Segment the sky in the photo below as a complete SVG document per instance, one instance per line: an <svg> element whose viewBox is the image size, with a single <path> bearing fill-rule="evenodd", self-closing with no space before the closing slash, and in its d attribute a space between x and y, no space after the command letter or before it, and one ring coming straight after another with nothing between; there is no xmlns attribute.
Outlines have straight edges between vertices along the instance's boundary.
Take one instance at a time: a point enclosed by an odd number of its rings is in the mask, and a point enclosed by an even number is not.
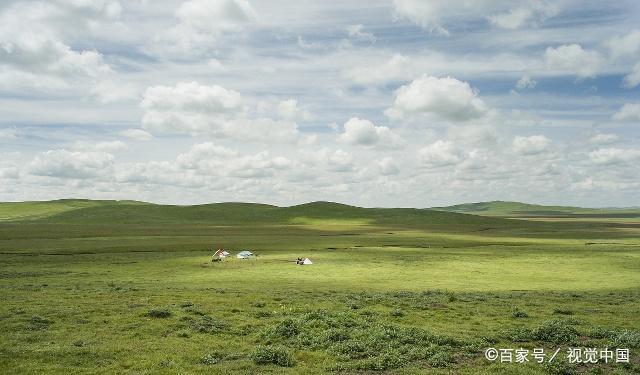
<svg viewBox="0 0 640 375"><path fill-rule="evenodd" d="M0 201L46 200L63 198L130 199L169 204L191 204L236 201L291 205L321 200L371 207L427 207L492 200L599 207L640 207L640 2L625 0L613 2L564 0L423 0L317 1L249 0L1 0L0 5Z"/></svg>

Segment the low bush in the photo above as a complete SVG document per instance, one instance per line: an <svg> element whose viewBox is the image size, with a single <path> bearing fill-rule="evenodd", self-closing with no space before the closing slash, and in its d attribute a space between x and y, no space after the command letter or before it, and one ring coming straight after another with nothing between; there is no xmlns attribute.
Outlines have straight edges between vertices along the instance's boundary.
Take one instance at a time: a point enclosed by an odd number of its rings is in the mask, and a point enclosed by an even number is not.
<svg viewBox="0 0 640 375"><path fill-rule="evenodd" d="M173 314L168 309L154 308L150 310L149 310L147 314L147 316L155 318L167 318L171 316Z"/></svg>
<svg viewBox="0 0 640 375"><path fill-rule="evenodd" d="M295 364L293 357L289 351L282 347L276 346L277 347L269 346L258 346L250 353L250 357L253 362L258 365L263 365L272 364L277 365L283 367L293 367Z"/></svg>
<svg viewBox="0 0 640 375"><path fill-rule="evenodd" d="M529 316L527 312L523 310L516 306L514 306L511 311L511 316L514 318L526 318Z"/></svg>

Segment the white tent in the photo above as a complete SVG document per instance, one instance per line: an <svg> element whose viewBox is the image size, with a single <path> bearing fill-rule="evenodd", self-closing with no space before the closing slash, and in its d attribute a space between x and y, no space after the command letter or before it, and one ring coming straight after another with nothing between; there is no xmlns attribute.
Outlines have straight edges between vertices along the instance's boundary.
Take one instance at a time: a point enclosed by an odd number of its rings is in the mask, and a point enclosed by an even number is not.
<svg viewBox="0 0 640 375"><path fill-rule="evenodd" d="M302 264L307 265L312 265L313 263L309 258L305 258Z"/></svg>
<svg viewBox="0 0 640 375"><path fill-rule="evenodd" d="M221 255L225 257L230 255L230 253L225 250L226 251L222 251Z"/></svg>

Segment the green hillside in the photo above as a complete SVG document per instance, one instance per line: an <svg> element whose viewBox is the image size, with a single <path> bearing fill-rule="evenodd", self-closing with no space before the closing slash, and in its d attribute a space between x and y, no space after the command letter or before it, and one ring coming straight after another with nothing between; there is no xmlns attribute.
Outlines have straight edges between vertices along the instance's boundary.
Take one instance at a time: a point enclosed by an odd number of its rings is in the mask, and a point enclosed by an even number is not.
<svg viewBox="0 0 640 375"><path fill-rule="evenodd" d="M96 207L104 205L114 206L119 205L142 205L146 203L131 201L107 201L95 200L73 199L60 199L62 200L44 201L16 202L0 202L0 221L26 220L46 218L54 215L85 208Z"/></svg>
<svg viewBox="0 0 640 375"><path fill-rule="evenodd" d="M512 217L533 217L537 216L554 217L609 217L613 218L617 217L621 218L628 217L640 217L640 209L595 208L586 208L566 206L548 206L506 201L492 201L490 202L484 202L460 204L446 207L435 207L432 209L450 212L464 213L476 215Z"/></svg>

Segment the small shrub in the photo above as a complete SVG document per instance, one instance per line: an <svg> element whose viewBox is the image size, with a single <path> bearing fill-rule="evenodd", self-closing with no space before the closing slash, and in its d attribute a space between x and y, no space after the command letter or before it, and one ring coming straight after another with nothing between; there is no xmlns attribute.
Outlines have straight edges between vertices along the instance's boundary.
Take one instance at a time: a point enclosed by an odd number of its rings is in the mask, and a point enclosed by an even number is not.
<svg viewBox="0 0 640 375"><path fill-rule="evenodd" d="M253 362L258 365L262 365L273 364L283 367L293 367L295 363L293 358L291 354L284 348L280 347L262 346L258 346L250 353L250 357Z"/></svg>
<svg viewBox="0 0 640 375"><path fill-rule="evenodd" d="M401 317L405 315L404 311L400 309L395 309L390 312L390 314L391 316L396 317Z"/></svg>
<svg viewBox="0 0 640 375"><path fill-rule="evenodd" d="M200 319L191 321L191 328L197 332L202 333L214 333L220 330L225 327L224 323L220 321L209 316L205 315Z"/></svg>
<svg viewBox="0 0 640 375"><path fill-rule="evenodd" d="M214 365L220 362L221 360L220 356L216 353L206 354L202 359L201 357L200 363L206 365Z"/></svg>
<svg viewBox="0 0 640 375"><path fill-rule="evenodd" d="M256 302L252 305L255 307L259 308L263 308L267 305L266 304L265 302Z"/></svg>
<svg viewBox="0 0 640 375"><path fill-rule="evenodd" d="M37 315L35 315L30 318L29 323L27 329L32 330L41 330L46 329L50 326L49 325L53 323L53 321L42 317Z"/></svg>
<svg viewBox="0 0 640 375"><path fill-rule="evenodd" d="M557 308L553 310L553 314L562 315L571 315L575 314L571 310L563 308Z"/></svg>
<svg viewBox="0 0 640 375"><path fill-rule="evenodd" d="M193 303L189 301L186 301L182 303L181 302L180 307L182 308L191 307L195 305Z"/></svg>
<svg viewBox="0 0 640 375"><path fill-rule="evenodd" d="M287 339L292 338L296 336L300 333L300 327L298 323L292 319L285 319L276 325L272 327L267 331L265 336L272 339Z"/></svg>
<svg viewBox="0 0 640 375"><path fill-rule="evenodd" d="M527 312L518 308L517 306L514 306L511 311L511 316L514 318L525 318L529 316Z"/></svg>
<svg viewBox="0 0 640 375"><path fill-rule="evenodd" d="M167 318L171 316L172 314L170 310L166 309L155 308L148 311L147 316L155 318Z"/></svg>
<svg viewBox="0 0 640 375"><path fill-rule="evenodd" d="M259 311L258 311L253 315L258 318L266 318L271 316L272 315L269 311L261 310Z"/></svg>
<svg viewBox="0 0 640 375"><path fill-rule="evenodd" d="M551 320L540 325L532 332L535 339L542 341L550 342L558 344L561 343L567 343L574 342L578 335L577 330L568 322L561 320Z"/></svg>
<svg viewBox="0 0 640 375"><path fill-rule="evenodd" d="M438 351L430 357L427 361L428 364L432 367L440 367L440 368L449 366L453 361L453 356L447 351Z"/></svg>
<svg viewBox="0 0 640 375"><path fill-rule="evenodd" d="M190 336L189 332L187 331L181 331L177 333L177 337L185 338L189 338Z"/></svg>

